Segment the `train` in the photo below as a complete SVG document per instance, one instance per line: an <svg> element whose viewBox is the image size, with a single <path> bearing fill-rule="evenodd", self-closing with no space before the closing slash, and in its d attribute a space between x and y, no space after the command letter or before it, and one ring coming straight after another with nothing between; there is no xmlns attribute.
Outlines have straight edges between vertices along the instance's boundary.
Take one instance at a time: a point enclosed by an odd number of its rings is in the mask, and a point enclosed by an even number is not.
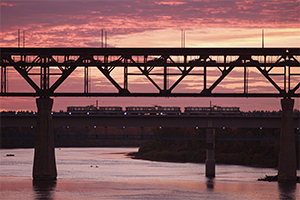
<svg viewBox="0 0 300 200"><path fill-rule="evenodd" d="M118 115L124 114L122 107L116 106L112 106L102 107L90 105L88 106L71 106L67 107L67 112L70 114L96 114L113 115Z"/></svg>
<svg viewBox="0 0 300 200"><path fill-rule="evenodd" d="M239 107L223 107L219 106L201 107L185 107L182 112L181 107L171 106L149 106L145 107L141 106L131 106L127 107L123 110L122 106L112 106L102 107L90 105L91 106L71 106L67 107L67 111L70 115L73 114L84 114L91 115L95 114L102 115L221 115L219 114L228 115L236 115L241 113Z"/></svg>

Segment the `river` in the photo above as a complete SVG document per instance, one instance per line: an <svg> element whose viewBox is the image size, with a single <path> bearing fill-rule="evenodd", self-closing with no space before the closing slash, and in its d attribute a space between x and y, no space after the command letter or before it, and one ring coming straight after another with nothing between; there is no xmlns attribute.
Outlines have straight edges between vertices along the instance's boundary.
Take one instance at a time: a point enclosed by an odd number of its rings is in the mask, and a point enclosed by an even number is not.
<svg viewBox="0 0 300 200"><path fill-rule="evenodd" d="M125 154L127 153L137 151L137 148L56 148L56 157L58 176L58 180L55 182L41 183L37 184L32 182L32 173L34 149L0 149L0 189L1 187L0 199L48 199L63 200L68 199L72 200L91 199L215 199L231 199L235 200L246 199L300 199L300 184L279 184L276 182L263 182L256 180L267 175L277 175L277 170L268 168L257 168L234 165L216 165L216 176L213 180L205 177L204 164L180 163L157 162L132 159ZM8 154L13 154L16 156L5 156ZM300 172L298 169L298 177Z"/></svg>

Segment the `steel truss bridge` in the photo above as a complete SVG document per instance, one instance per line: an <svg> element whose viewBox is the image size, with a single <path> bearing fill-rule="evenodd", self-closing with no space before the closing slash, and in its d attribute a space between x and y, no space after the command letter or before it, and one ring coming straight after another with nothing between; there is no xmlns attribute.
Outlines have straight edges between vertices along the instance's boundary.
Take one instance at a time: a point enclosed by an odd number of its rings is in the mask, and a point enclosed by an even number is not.
<svg viewBox="0 0 300 200"><path fill-rule="evenodd" d="M300 85L300 48L0 48L1 54L1 96L39 96L43 97L60 96L106 96L183 97L281 97L285 98L300 97L299 89ZM90 92L89 85L89 68L95 69L102 73L112 86L116 87L116 92ZM61 92L55 92L69 76L79 67L85 68L82 81L84 87L82 92ZM12 68L21 75L32 88L34 92L9 92L7 88L7 68ZM214 92L215 88L222 83L235 68L239 68L242 72L238 78L243 81L243 90L231 92ZM274 92L266 91L261 91L253 93L249 93L248 76L248 72L249 68L256 70L275 89ZM149 85L153 85L157 92L153 92L145 91L140 93L129 90L129 76L141 76L147 80ZM173 90L178 87L186 77L192 77L200 81L203 87L197 92L187 92L177 93ZM111 73L118 70L118 74L122 73L122 78L115 78ZM159 82L153 77L160 77ZM207 73L211 70L216 73ZM173 83L169 84L171 78Z"/></svg>

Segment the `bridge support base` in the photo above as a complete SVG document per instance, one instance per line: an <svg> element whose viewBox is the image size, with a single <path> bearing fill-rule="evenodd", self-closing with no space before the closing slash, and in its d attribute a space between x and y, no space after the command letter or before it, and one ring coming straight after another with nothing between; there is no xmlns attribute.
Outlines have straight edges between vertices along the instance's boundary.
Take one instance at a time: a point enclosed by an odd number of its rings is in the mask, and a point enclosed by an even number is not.
<svg viewBox="0 0 300 200"><path fill-rule="evenodd" d="M206 177L215 177L215 162L214 158L215 140L215 129L211 127L208 127L206 130L206 148L207 158L205 162L205 173Z"/></svg>
<svg viewBox="0 0 300 200"><path fill-rule="evenodd" d="M278 173L278 181L284 182L285 181L297 181L296 160L295 137L294 133L293 124L293 112L294 100L292 99L283 99L281 100L282 112L282 121L280 137L280 150L279 154Z"/></svg>
<svg viewBox="0 0 300 200"><path fill-rule="evenodd" d="M53 102L53 100L48 97L41 97L36 100L38 111L36 128L35 151L34 155L33 174L33 181L43 181L56 180L57 174L55 156L54 146L53 127L52 117L51 113Z"/></svg>

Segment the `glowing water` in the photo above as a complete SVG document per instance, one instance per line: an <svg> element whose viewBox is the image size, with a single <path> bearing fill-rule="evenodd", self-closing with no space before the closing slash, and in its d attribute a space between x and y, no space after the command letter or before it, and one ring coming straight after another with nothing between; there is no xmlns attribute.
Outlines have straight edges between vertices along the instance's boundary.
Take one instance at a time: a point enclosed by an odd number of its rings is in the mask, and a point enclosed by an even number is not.
<svg viewBox="0 0 300 200"><path fill-rule="evenodd" d="M280 185L276 182L259 182L257 179L266 175L276 175L277 171L273 169L256 168L233 165L216 165L216 178L212 179L204 178L204 164L178 163L169 163L138 160L132 159L126 156L126 153L136 151L136 148L56 148L56 155L58 175L58 179L56 183L32 183L31 175L34 149L14 149L10 150L4 149L0 149L1 163L0 180L1 188L0 199L70 199L74 200L81 199L280 199L284 198L293 199L300 199L300 184L284 185ZM15 156L7 158L6 154L14 154Z"/></svg>

